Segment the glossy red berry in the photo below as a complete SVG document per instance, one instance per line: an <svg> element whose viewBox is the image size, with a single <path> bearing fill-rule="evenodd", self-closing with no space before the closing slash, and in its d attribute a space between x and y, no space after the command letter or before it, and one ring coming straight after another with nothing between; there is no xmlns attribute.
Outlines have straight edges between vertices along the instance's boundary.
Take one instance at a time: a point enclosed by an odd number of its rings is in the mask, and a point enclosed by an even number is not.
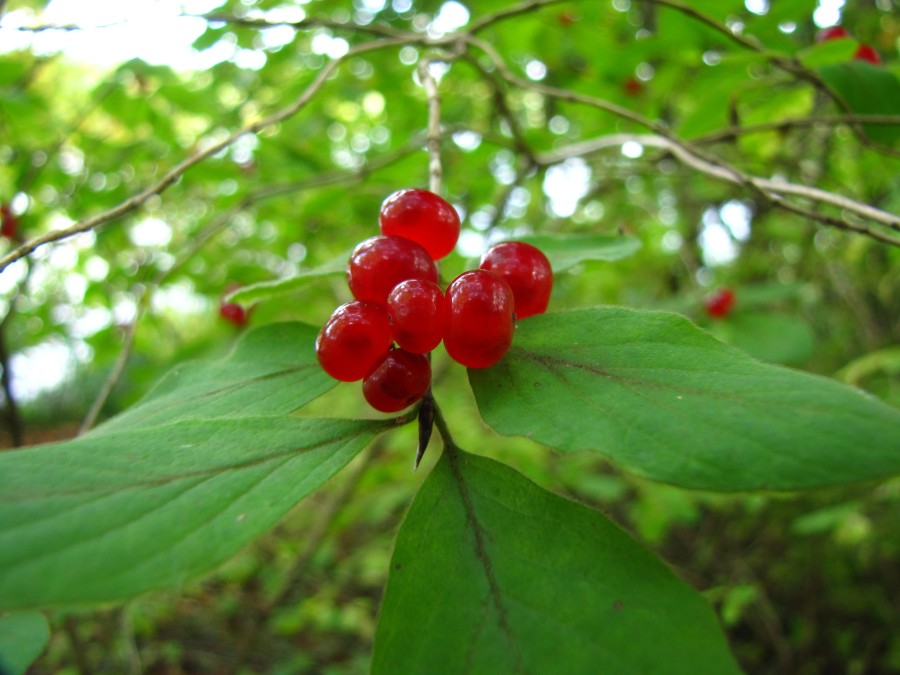
<svg viewBox="0 0 900 675"><path fill-rule="evenodd" d="M502 242L489 249L481 259L480 268L492 272L505 280L513 292L515 303L514 310L518 319L542 313L546 310L552 289L553 277L549 260L538 248L523 242Z"/></svg>
<svg viewBox="0 0 900 675"><path fill-rule="evenodd" d="M221 318L239 327L245 326L249 319L249 314L245 308L239 304L228 302L221 302L219 309L219 313Z"/></svg>
<svg viewBox="0 0 900 675"><path fill-rule="evenodd" d="M368 375L390 348L392 341L390 322L387 312L384 308L370 303L356 301L352 301L337 308L323 327L318 335L316 342L316 352L319 363L326 372L336 379L349 382L359 380Z"/></svg>
<svg viewBox="0 0 900 675"><path fill-rule="evenodd" d="M865 44L860 44L854 55L854 59L868 62L874 65L881 65L881 59L880 55L872 46Z"/></svg>
<svg viewBox="0 0 900 675"><path fill-rule="evenodd" d="M415 241L427 250L432 259L437 260L445 256L452 251L458 239L460 231L460 222L458 214L452 205L436 194L425 190L409 188L397 191L386 198L381 207L379 218L381 232L386 235L400 236Z"/></svg>
<svg viewBox="0 0 900 675"><path fill-rule="evenodd" d="M438 346L442 340L446 321L446 307L444 295L437 283L428 280L412 279L399 283L390 293L387 300L387 308L391 319L394 339L399 346L408 351L419 354L430 352Z"/></svg>
<svg viewBox="0 0 900 675"><path fill-rule="evenodd" d="M422 354L415 354L402 349L394 349L385 354L363 381L363 393L368 403L376 410L387 413L397 412L406 408L422 398L431 383L431 370L428 358Z"/></svg>
<svg viewBox="0 0 900 675"><path fill-rule="evenodd" d="M816 42L820 43L832 40L851 38L849 32L844 28L840 26L830 26L832 27L825 28L819 31L816 37Z"/></svg>
<svg viewBox="0 0 900 675"><path fill-rule="evenodd" d="M348 283L351 291L356 299L385 306L389 292L400 282L411 279L420 279L437 282L437 272L433 261L425 249L414 241L402 237L381 235L370 238L362 242L356 247L351 255L347 271Z"/></svg>
<svg viewBox="0 0 900 675"><path fill-rule="evenodd" d="M713 318L720 319L726 317L731 311L734 305L736 298L734 292L730 289L725 288L719 290L707 298L705 302L705 307L708 315Z"/></svg>
<svg viewBox="0 0 900 675"><path fill-rule="evenodd" d="M447 325L444 336L444 343L448 353L454 360L470 368L482 368L492 365L501 359L511 346L514 330L514 304L513 293L509 286L502 278L491 272L481 269L463 272L448 287L446 296L447 308Z"/></svg>

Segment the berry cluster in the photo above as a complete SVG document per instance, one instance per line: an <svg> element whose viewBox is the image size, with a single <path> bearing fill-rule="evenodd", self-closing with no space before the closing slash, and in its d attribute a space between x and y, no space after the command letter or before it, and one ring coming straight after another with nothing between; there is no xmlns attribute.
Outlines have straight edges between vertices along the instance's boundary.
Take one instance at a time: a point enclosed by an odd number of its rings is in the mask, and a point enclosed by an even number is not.
<svg viewBox="0 0 900 675"><path fill-rule="evenodd" d="M381 234L362 241L352 252L347 269L348 285L355 299L335 309L315 340L318 362L327 373L340 381L363 381L363 394L372 407L382 412L399 412L422 398L431 384L431 367L427 354L443 342L450 357L469 368L487 367L499 361L511 346L516 318L522 318L546 311L552 286L552 275L548 259L537 248L522 242L504 242L493 247L483 256L479 269L463 272L442 291L435 262L453 250L460 232L460 221L455 209L438 195L421 189L404 189L390 195L381 206L379 218Z"/></svg>

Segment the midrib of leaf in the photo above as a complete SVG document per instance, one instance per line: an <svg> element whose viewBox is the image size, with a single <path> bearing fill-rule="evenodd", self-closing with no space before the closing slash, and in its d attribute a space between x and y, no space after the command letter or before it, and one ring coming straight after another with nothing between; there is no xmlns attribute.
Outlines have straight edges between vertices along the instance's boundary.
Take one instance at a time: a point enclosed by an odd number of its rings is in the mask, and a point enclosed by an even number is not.
<svg viewBox="0 0 900 675"><path fill-rule="evenodd" d="M445 449L456 486L466 514L467 521L474 538L475 548L475 554L483 569L493 604L497 613L500 629L506 639L511 654L515 662L515 668L517 672L527 672L524 666L523 658L508 620L507 611L494 571L493 565L487 549L483 528L478 520L468 487L459 465L459 454L455 448L449 445ZM471 660L477 643L473 640L467 659L467 663ZM479 624L478 632L482 632L486 617Z"/></svg>
<svg viewBox="0 0 900 675"><path fill-rule="evenodd" d="M114 495L129 490L150 487L157 487L192 478L207 478L228 472L246 469L302 453L311 452L328 445L339 445L346 439L358 435L358 429L333 438L329 438L308 446L292 447L273 454L246 460L242 462L205 470L201 469L180 473L171 474L153 479L136 481L106 489L88 486L80 489L60 490L44 493L39 492L23 493L12 498L5 496L0 499L0 503L12 504L39 498L75 496L98 493L98 497ZM216 418L188 418L174 423L153 428L199 422L214 422ZM104 442L116 436L128 436L131 432L122 431L103 435ZM391 425L384 423L374 423L371 430L376 431L380 427L387 428ZM273 415L272 419L282 419ZM260 416L255 419L266 419Z"/></svg>
<svg viewBox="0 0 900 675"><path fill-rule="evenodd" d="M179 388L173 392L168 392L157 398L148 399L147 403L124 413L110 420L117 425L124 420L126 424L133 425L143 420L150 419L168 410L188 408L191 402L201 401L233 392L258 383L292 375L312 368L308 363L298 366L276 371L244 380L239 380L214 390L206 390L185 396L183 389ZM105 432L106 426L100 426L97 430L97 434ZM202 387L204 383L198 383L197 387Z"/></svg>

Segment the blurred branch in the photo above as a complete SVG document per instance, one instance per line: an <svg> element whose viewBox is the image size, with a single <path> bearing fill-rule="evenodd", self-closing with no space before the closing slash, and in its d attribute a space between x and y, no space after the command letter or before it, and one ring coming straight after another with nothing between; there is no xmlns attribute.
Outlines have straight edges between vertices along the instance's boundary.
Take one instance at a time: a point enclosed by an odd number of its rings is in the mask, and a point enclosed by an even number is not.
<svg viewBox="0 0 900 675"><path fill-rule="evenodd" d="M782 199L781 194L789 194L850 211L863 218L868 219L888 228L900 231L900 217L855 200L812 187L752 176L707 153L695 145L677 137L662 124L602 99L529 81L515 75L492 45L481 40L469 38L468 42L482 51L491 59L501 76L515 86L563 100L578 103L609 112L654 131L656 135L640 134L616 134L571 145L564 149L538 156L539 163L556 163L568 157L577 156L632 140L646 146L666 149L688 166L715 178L744 186L764 202L768 202L792 212L838 228L860 233L893 245L900 245L900 239L867 225L852 223L848 220L807 210Z"/></svg>
<svg viewBox="0 0 900 675"><path fill-rule="evenodd" d="M435 194L440 194L443 173L441 157L441 101L436 80L429 67L437 60L426 58L419 62L418 71L419 77L425 89L428 105L428 116L426 142L428 153L429 181L429 190Z"/></svg>
<svg viewBox="0 0 900 675"><path fill-rule="evenodd" d="M131 212L153 197L160 194L176 182L195 165L227 148L240 138L248 134L255 134L266 128L279 123L293 116L303 109L344 61L364 53L402 44L405 40L394 38L378 40L356 46L341 57L331 61L320 70L313 81L294 102L282 109L233 132L226 138L190 155L163 176L158 182L114 207L104 212L68 227L55 230L26 242L0 258L0 273L13 262L29 254L41 246L88 231Z"/></svg>
<svg viewBox="0 0 900 675"><path fill-rule="evenodd" d="M477 70L483 78L491 82L494 93L494 101L497 107L497 111L508 126L514 142L514 148L526 157L529 164L535 164L535 153L525 138L522 128L507 102L502 81L495 73L485 68L471 53L467 51L464 55L465 60Z"/></svg>
<svg viewBox="0 0 900 675"><path fill-rule="evenodd" d="M210 22L220 22L225 24L265 30L266 29L285 26L293 28L297 31L316 28L327 28L336 30L370 34L380 37L397 38L407 41L415 42L421 40L422 36L414 33L409 33L397 30L384 25L374 24L361 24L353 22L342 22L325 18L308 18L297 21L271 21L264 19L249 18L213 12L205 14L182 14L183 17L200 18Z"/></svg>
<svg viewBox="0 0 900 675"><path fill-rule="evenodd" d="M478 20L473 22L466 32L473 35L482 30L498 22L528 13L539 10L545 7L558 4L569 3L571 0L529 0L518 5L485 16Z"/></svg>
<svg viewBox="0 0 900 675"><path fill-rule="evenodd" d="M790 195L847 211L891 229L900 231L900 217L856 200L813 187L780 180L768 179L744 173L732 168L724 168L696 155L686 144L656 135L646 134L614 134L573 144L538 156L540 163L557 163L571 157L582 157L606 148L620 146L627 142L636 142L643 146L665 149L687 166L719 180L737 184L749 184L764 194L767 200L786 210L825 224L867 235L893 245L900 245L900 239L862 224L852 223L844 219L808 210L785 200L781 195Z"/></svg>
<svg viewBox="0 0 900 675"><path fill-rule="evenodd" d="M713 132L701 137L693 139L694 144L709 144L729 141L740 136L769 131L777 131L781 132L796 128L816 126L835 126L843 124L853 124L900 125L900 115L847 114L815 117L789 119L751 125L729 127Z"/></svg>

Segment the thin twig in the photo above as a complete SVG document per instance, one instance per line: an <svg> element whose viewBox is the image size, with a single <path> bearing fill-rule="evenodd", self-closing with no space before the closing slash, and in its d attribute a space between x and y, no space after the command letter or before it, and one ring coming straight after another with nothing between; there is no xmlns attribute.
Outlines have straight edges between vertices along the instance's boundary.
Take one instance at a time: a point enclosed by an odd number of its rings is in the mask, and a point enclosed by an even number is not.
<svg viewBox="0 0 900 675"><path fill-rule="evenodd" d="M298 31L319 28L326 28L341 31L349 31L355 33L364 33L380 37L399 38L411 42L421 41L421 36L416 34L397 30L381 24L361 24L353 22L343 22L325 18L310 17L297 21L271 21L262 19L243 17L214 12L205 14L182 14L183 17L200 18L210 22L220 22L226 24L259 29L263 30L278 27L290 27Z"/></svg>
<svg viewBox="0 0 900 675"><path fill-rule="evenodd" d="M472 23L466 32L473 35L496 23L528 13L536 11L549 6L566 2L570 2L570 0L529 0L518 5L487 15Z"/></svg>
<svg viewBox="0 0 900 675"><path fill-rule="evenodd" d="M323 86L331 74L346 60L364 53L402 44L404 40L395 38L372 41L352 48L343 56L332 60L321 69L313 81L293 103L270 115L247 125L230 134L227 138L189 156L164 175L159 181L111 209L66 228L55 230L26 242L0 258L0 273L10 264L48 243L59 241L90 230L130 212L143 204L151 198L162 193L190 169L202 161L220 152L247 134L256 134L262 130L290 118L304 108Z"/></svg>
<svg viewBox="0 0 900 675"><path fill-rule="evenodd" d="M728 127L691 140L695 144L709 144L733 140L735 137L770 131L785 131L795 128L818 126L834 126L845 124L900 125L900 115L893 115L850 114L787 119L750 125Z"/></svg>
<svg viewBox="0 0 900 675"><path fill-rule="evenodd" d="M419 62L418 72L420 80L424 86L428 104L428 115L426 141L428 154L429 180L429 191L439 195L441 191L442 175L441 146L441 102L437 83L430 69L433 60L426 58Z"/></svg>
<svg viewBox="0 0 900 675"><path fill-rule="evenodd" d="M620 146L628 142L636 142L643 146L664 149L688 166L713 178L736 184L751 184L764 193L767 199L783 209L812 218L820 222L871 236L891 244L899 244L899 240L864 225L851 223L843 219L803 209L784 200L780 195L791 195L851 212L886 227L900 231L900 217L856 200L814 187L759 177L743 173L738 178L733 168L725 169L695 155L682 143L673 143L671 139L649 134L611 134L560 148L550 153L539 154L537 158L541 164L554 164L571 157L583 157L606 148Z"/></svg>

